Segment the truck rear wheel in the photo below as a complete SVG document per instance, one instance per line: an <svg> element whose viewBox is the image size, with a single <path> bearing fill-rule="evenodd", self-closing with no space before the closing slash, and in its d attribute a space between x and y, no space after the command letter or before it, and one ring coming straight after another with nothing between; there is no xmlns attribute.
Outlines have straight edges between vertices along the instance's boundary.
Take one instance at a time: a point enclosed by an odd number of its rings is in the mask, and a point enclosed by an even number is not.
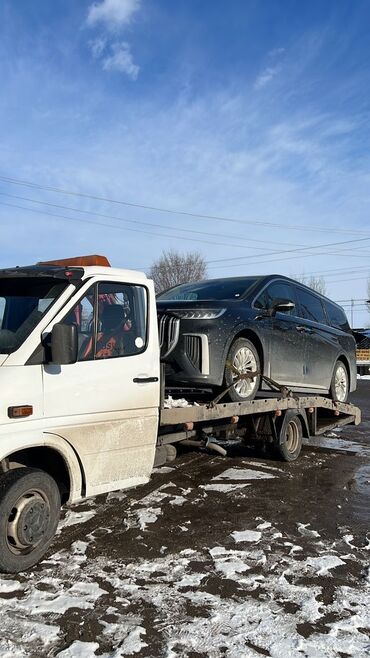
<svg viewBox="0 0 370 658"><path fill-rule="evenodd" d="M289 462L294 461L299 457L302 447L302 438L303 434L301 421L298 415L291 415L287 412L286 414L280 430L279 442L277 446L277 450L280 457L285 461Z"/></svg>
<svg viewBox="0 0 370 658"><path fill-rule="evenodd" d="M52 542L59 520L61 503L59 489L54 479L43 471L31 468L16 468L1 475L0 480L0 571L8 573L17 573L33 566L41 559Z"/></svg>

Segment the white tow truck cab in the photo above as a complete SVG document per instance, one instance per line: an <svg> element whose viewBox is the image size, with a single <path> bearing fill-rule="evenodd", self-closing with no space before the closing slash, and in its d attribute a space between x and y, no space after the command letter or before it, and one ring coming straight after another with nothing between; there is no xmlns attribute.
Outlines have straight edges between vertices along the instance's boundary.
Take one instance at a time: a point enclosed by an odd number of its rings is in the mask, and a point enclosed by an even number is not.
<svg viewBox="0 0 370 658"><path fill-rule="evenodd" d="M55 492L65 502L75 502L84 497L147 482L153 466L159 420L160 364L156 308L153 283L141 272L111 268L104 257L86 257L27 267L18 267L0 271L0 384L2 402L0 412L0 461L2 474L0 481L0 568L12 571L26 568L39 559L37 545L43 553L54 532L55 505L52 511L42 483L33 484L13 502L14 517L10 520L4 505L9 497L2 495L8 478L12 485L16 475L17 487L26 475L36 477L26 467L40 469L58 483Z"/></svg>
<svg viewBox="0 0 370 658"><path fill-rule="evenodd" d="M328 427L360 421L360 411L354 407L319 397L297 398L284 391L282 397L239 403L210 404L179 409L163 409L161 404L164 382L161 369L154 284L141 272L112 268L103 256L91 256L0 270L0 570L15 573L33 566L48 549L58 525L61 505L106 492L142 484L149 480L156 454L164 461L176 442L198 445L212 445L211 436L265 437L268 433L284 458L291 461L299 455L303 435L320 434ZM164 343L167 352L174 336L174 318ZM223 452L214 442L213 447Z"/></svg>

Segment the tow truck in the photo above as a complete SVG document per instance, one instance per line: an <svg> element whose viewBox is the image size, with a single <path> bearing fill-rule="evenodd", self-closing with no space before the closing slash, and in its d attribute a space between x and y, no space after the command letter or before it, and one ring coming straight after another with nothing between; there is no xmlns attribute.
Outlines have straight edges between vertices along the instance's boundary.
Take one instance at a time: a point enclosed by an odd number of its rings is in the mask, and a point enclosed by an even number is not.
<svg viewBox="0 0 370 658"><path fill-rule="evenodd" d="M0 414L0 571L16 574L35 565L50 547L59 522L61 508L92 496L149 482L153 466L174 460L178 445L203 448L225 455L228 445L258 442L271 446L288 462L299 457L303 437L316 436L341 425L360 423L360 409L320 396L298 396L270 379L271 394L245 402L226 402L226 390L214 399L201 399L185 406L168 405L163 363L178 333L175 320L161 324L159 337L154 284L142 272L111 267L105 256L86 256L0 270L0 384L2 392ZM237 377L251 377L256 373L237 373Z"/></svg>

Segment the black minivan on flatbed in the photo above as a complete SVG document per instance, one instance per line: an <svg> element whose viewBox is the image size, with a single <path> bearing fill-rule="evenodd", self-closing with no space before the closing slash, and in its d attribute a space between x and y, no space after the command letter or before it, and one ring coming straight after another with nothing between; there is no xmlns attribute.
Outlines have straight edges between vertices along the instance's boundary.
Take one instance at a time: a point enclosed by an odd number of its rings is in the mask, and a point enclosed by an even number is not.
<svg viewBox="0 0 370 658"><path fill-rule="evenodd" d="M157 304L163 359L166 363L166 381L168 386L217 389L223 387L229 387L228 396L234 401L252 400L260 388L265 390L267 385L261 375L272 379L294 391L302 393L330 394L333 399L345 402L350 392L356 389L356 344L343 309L329 299L301 283L280 275L268 275L207 280L176 286L158 295ZM255 378L240 378L238 373L256 372Z"/></svg>

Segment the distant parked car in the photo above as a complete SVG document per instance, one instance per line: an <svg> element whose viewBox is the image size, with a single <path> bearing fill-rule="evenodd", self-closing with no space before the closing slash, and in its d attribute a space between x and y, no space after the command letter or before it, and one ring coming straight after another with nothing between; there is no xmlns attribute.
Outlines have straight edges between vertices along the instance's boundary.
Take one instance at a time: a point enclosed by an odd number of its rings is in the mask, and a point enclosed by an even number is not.
<svg viewBox="0 0 370 658"><path fill-rule="evenodd" d="M237 380L237 375L229 363L240 372L252 371L260 372L297 392L329 394L333 399L346 402L349 392L356 389L356 372L355 341L343 309L325 297L302 284L283 276L269 275L208 280L176 286L160 294L157 299L160 333L164 341L164 334L170 332L170 348L165 359L167 384L174 387L216 389L233 385L228 394L233 401L243 401L253 399L259 388L266 390L267 386L258 374L252 379Z"/></svg>

